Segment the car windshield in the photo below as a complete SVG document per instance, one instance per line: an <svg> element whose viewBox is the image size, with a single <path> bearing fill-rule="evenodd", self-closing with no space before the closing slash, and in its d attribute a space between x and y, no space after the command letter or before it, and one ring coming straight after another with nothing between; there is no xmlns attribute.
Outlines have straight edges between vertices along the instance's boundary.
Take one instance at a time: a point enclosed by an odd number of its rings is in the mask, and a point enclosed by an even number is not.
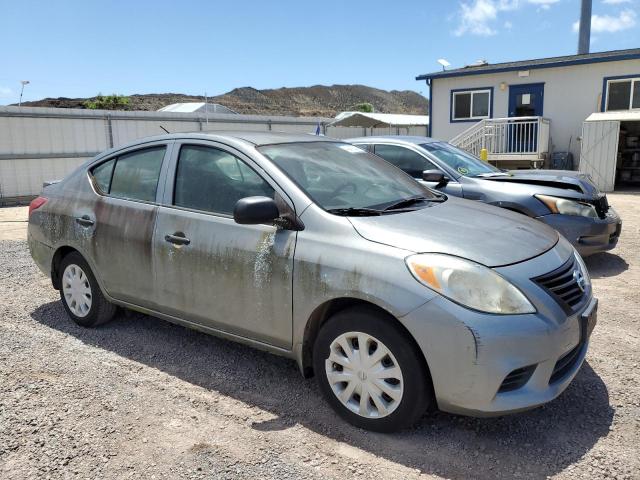
<svg viewBox="0 0 640 480"><path fill-rule="evenodd" d="M422 206L431 200L442 200L434 193L417 182L400 170L382 159L352 145L323 141L269 145L258 148L260 152L266 156L290 177L313 201L326 210L341 214L346 214L360 208L360 214L373 214L385 208L393 209L395 204L402 202L403 209Z"/></svg>
<svg viewBox="0 0 640 480"><path fill-rule="evenodd" d="M470 177L479 176L484 176L494 174L502 174L501 170L456 147L450 144L443 142L433 142L420 145L421 147L461 175Z"/></svg>

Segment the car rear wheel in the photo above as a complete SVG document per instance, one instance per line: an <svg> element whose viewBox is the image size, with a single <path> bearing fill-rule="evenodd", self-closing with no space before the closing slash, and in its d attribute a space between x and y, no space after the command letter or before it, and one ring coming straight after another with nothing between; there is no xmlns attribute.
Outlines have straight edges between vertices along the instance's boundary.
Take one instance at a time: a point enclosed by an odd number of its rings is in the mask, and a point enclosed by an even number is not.
<svg viewBox="0 0 640 480"><path fill-rule="evenodd" d="M314 371L323 394L332 407L345 419L358 427L383 432L390 432L411 426L421 417L432 402L432 392L431 381L421 353L410 336L396 324L396 320L372 308L357 307L337 313L321 328L314 347Z"/></svg>
<svg viewBox="0 0 640 480"><path fill-rule="evenodd" d="M61 271L60 294L63 305L67 313L76 324L85 327L94 327L107 322L114 316L117 307L106 300L88 264L79 253L73 252L63 258L59 271Z"/></svg>

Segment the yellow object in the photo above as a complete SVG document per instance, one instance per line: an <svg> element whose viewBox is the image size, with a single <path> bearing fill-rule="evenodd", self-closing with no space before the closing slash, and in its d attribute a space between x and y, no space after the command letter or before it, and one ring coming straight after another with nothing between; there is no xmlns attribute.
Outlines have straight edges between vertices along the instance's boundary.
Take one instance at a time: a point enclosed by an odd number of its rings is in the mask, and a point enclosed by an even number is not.
<svg viewBox="0 0 640 480"><path fill-rule="evenodd" d="M486 148L482 148L480 151L480 159L486 162L488 159L488 151Z"/></svg>
<svg viewBox="0 0 640 480"><path fill-rule="evenodd" d="M418 264L412 264L413 269L415 273L419 278L432 287L436 289L440 289L441 287L434 270L432 267L422 265Z"/></svg>

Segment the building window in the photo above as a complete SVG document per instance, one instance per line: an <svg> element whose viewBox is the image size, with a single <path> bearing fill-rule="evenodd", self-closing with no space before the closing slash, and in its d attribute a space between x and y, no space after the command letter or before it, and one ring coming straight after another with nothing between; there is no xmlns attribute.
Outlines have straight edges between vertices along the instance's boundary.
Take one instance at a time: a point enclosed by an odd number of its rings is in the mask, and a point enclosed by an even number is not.
<svg viewBox="0 0 640 480"><path fill-rule="evenodd" d="M452 120L478 120L491 117L491 89L482 89L482 90L456 91L452 91Z"/></svg>
<svg viewBox="0 0 640 480"><path fill-rule="evenodd" d="M635 78L631 78L615 80L608 80L607 85L607 94L606 111L640 109L640 77Z"/></svg>

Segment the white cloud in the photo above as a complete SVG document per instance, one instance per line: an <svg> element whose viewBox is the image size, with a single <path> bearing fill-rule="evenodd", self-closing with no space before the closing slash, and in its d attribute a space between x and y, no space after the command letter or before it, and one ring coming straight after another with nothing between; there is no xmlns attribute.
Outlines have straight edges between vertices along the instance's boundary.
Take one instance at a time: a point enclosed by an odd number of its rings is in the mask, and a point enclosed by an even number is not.
<svg viewBox="0 0 640 480"><path fill-rule="evenodd" d="M518 8L521 4L522 2L519 0L498 0L497 5L498 10L501 11L505 11L514 10Z"/></svg>
<svg viewBox="0 0 640 480"><path fill-rule="evenodd" d="M632 3L632 0L603 0L603 2L604 4L615 5L627 3Z"/></svg>
<svg viewBox="0 0 640 480"><path fill-rule="evenodd" d="M602 15L592 15L591 22L591 33L611 33L629 29L634 27L636 24L636 13L632 10L622 10L618 16ZM579 28L579 21L574 22L572 27L574 32L578 32Z"/></svg>
<svg viewBox="0 0 640 480"><path fill-rule="evenodd" d="M11 97L15 95L12 89L7 87L1 86L0 87L0 98L7 98Z"/></svg>
<svg viewBox="0 0 640 480"><path fill-rule="evenodd" d="M543 10L548 10L552 7L551 6L559 2L561 0L528 0L528 4L529 3L538 7L538 11Z"/></svg>
<svg viewBox="0 0 640 480"><path fill-rule="evenodd" d="M459 24L453 32L455 36L460 36L468 33L473 35L486 36L496 35L497 31L494 25L497 20L499 15L503 12L515 11L526 4L536 5L540 9L549 9L551 5L558 3L561 0L469 0L460 2L458 12ZM513 24L508 20L504 22L504 28L509 29L513 28Z"/></svg>
<svg viewBox="0 0 640 480"><path fill-rule="evenodd" d="M460 23L458 27L454 32L455 36L460 36L468 32L475 35L488 36L497 32L488 24L496 19L498 11L496 4L490 0L476 0L472 3L460 3Z"/></svg>

